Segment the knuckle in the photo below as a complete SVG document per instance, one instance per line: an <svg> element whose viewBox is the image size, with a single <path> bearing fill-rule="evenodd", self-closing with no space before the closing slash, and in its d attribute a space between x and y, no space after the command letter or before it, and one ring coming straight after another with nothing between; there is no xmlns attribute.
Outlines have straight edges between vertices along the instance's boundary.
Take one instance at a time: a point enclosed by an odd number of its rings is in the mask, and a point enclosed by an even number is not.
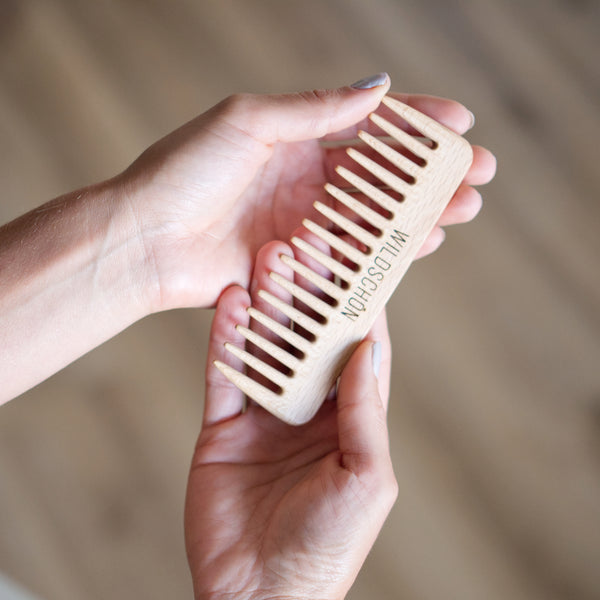
<svg viewBox="0 0 600 600"><path fill-rule="evenodd" d="M298 93L306 101L311 103L315 101L320 102L325 102L331 93L327 90L321 89L312 89L314 90L309 90Z"/></svg>
<svg viewBox="0 0 600 600"><path fill-rule="evenodd" d="M248 93L236 93L227 97L217 105L217 114L225 121L240 127L249 120L256 111L256 96Z"/></svg>
<svg viewBox="0 0 600 600"><path fill-rule="evenodd" d="M465 212L466 212L465 218L469 221L474 219L477 216L481 209L483 204L483 200L480 192L472 187L469 190L470 199L469 197L469 203Z"/></svg>
<svg viewBox="0 0 600 600"><path fill-rule="evenodd" d="M222 100L220 104L224 111L228 112L233 113L237 112L245 107L250 103L252 95L247 93L236 93L229 96Z"/></svg>
<svg viewBox="0 0 600 600"><path fill-rule="evenodd" d="M326 134L330 130L331 116L333 115L325 116L329 113L331 96L332 92L328 90L318 89L308 90L310 91L299 92L299 97L303 99L310 108L313 115L312 122L309 123L310 130L315 132L315 137L318 138Z"/></svg>
<svg viewBox="0 0 600 600"><path fill-rule="evenodd" d="M398 483L391 467L380 473L373 483L373 496L377 499L377 503L387 511L389 511L395 502L398 496L399 488Z"/></svg>
<svg viewBox="0 0 600 600"><path fill-rule="evenodd" d="M390 511L398 496L399 491L399 487L391 466L387 466L380 469L376 472L371 471L369 478L362 478L363 494L372 510L379 514L386 514Z"/></svg>
<svg viewBox="0 0 600 600"><path fill-rule="evenodd" d="M237 93L229 96L219 103L218 117L223 122L236 131L254 140L259 141L264 131L265 125L266 109L268 106L268 101L267 97L249 93Z"/></svg>
<svg viewBox="0 0 600 600"><path fill-rule="evenodd" d="M399 492L399 487L398 482L393 472L387 479L385 487L385 498L389 504L390 508L394 504L398 496Z"/></svg>

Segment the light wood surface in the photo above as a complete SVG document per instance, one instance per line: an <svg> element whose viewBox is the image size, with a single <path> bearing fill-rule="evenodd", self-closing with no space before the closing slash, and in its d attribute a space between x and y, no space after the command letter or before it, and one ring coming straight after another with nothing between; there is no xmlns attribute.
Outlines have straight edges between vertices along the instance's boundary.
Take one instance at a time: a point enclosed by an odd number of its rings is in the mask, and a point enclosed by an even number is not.
<svg viewBox="0 0 600 600"><path fill-rule="evenodd" d="M473 224L450 229L440 252L413 265L390 304L394 356L390 424L395 471L400 483L400 497L350 595L350 599L594 600L600 596L600 323L598 140L600 136L599 4L588 1L434 0L427 2L384 0L181 0L161 1L7 0L0 4L0 175L3 186L0 214L4 222L55 195L117 173L150 143L233 91L274 92L341 85L386 69L396 90L451 96L465 103L477 116L468 140L488 146L498 155L499 175L484 191L485 208ZM155 599L192 597L182 540L182 509L187 468L201 419L203 377L210 313L191 310L163 314L144 320L0 411L0 569L46 600Z"/></svg>
<svg viewBox="0 0 600 600"><path fill-rule="evenodd" d="M215 366L239 389L283 421L296 425L308 422L316 413L358 344L368 332L406 272L471 166L474 151L466 140L425 115L389 96L381 102L392 111L395 124L374 113L370 119L380 127L380 135L386 133L392 138L387 141L360 130L357 137L366 144L362 151L350 146L346 152L372 179L371 183L351 170L337 167L352 193L330 183L324 187L339 205L333 207L317 201L313 207L328 220L322 227L310 218L303 219L304 230L316 236L314 244L295 236L291 242L310 251L310 258L317 257L314 264L293 259L285 261L292 267L290 280L273 271L269 276L280 288L288 292L291 305L299 300L304 309L288 306L265 290L259 290L257 295L288 318L287 326L293 330L298 325L307 332L309 344L301 343L302 348L291 347L270 328L262 335L240 327L239 331L252 344L246 351L229 343L224 344L230 353L252 370L248 372L238 371L222 361L215 361ZM355 264L355 269L344 268L348 275L341 277L342 264L348 259ZM379 188L385 184L398 194L396 199ZM271 389L258 380L255 373L264 377L276 387ZM323 284L323 269L328 272L326 280L339 281L339 285ZM380 158L365 156L368 148L375 150ZM295 267L304 278L294 282ZM410 127L417 131L423 140L409 134ZM326 302L323 293L327 290L332 303ZM264 353L259 359L252 347ZM351 211L346 217L341 212L344 208ZM340 234L353 236L347 242ZM287 371L277 369L277 360ZM331 272L323 263L323 257L331 267ZM302 354L301 358L294 355L293 348Z"/></svg>

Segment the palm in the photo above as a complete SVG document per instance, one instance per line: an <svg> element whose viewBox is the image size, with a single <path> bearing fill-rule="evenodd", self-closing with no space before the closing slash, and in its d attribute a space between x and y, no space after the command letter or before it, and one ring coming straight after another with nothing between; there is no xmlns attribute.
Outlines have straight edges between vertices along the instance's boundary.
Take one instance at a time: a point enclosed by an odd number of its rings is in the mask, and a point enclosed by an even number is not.
<svg viewBox="0 0 600 600"><path fill-rule="evenodd" d="M189 482L187 508L187 543L192 569L208 588L234 572L242 590L248 588L256 581L273 586L296 579L306 582L307 574L314 576L316 583L323 580L321 571L339 573L340 581L345 578L350 567L345 560L336 565L336 557L343 554L339 547L351 532L347 519L341 518L342 506L333 501L337 474L339 467L339 455L335 403L327 403L310 423L300 428L287 426L255 406L240 417L205 428L201 434L194 458ZM287 560L281 561L282 551Z"/></svg>
<svg viewBox="0 0 600 600"><path fill-rule="evenodd" d="M246 166L249 175L254 174L250 183L239 198L236 188L237 184L234 180L230 189L224 191L221 200L223 206L230 206L212 226L209 231L215 260L209 261L211 268L206 280L217 282L215 294L232 281L247 285L257 250L267 242L274 239L287 240L309 212L314 200L323 199L326 168L326 154L315 140L306 142L276 145L271 156L267 162L258 167L249 160ZM230 264L223 266L223 256L236 257ZM192 251L189 258L195 264L199 264L198 256ZM204 245L201 250L203 258L212 250Z"/></svg>
<svg viewBox="0 0 600 600"><path fill-rule="evenodd" d="M185 281L179 281L176 298L171 303L176 306L204 306L214 304L220 292L234 281L247 286L257 250L268 241L275 239L288 239L293 230L299 226L315 200L323 197L327 168L327 154L316 140L293 143L257 146L255 142L241 151L234 142L224 143L220 140L219 152L209 160L197 161L193 149L178 149L177 172L169 163L160 165L158 175L153 178L151 195L163 221L173 225L167 236L171 243L162 243L154 255L160 278L167 279L175 268L185 275ZM231 167L230 171L222 167L223 155ZM187 155L187 160L182 161L181 155ZM181 162L188 166L182 171Z"/></svg>
<svg viewBox="0 0 600 600"><path fill-rule="evenodd" d="M258 248L268 241L275 239L288 239L293 231L309 213L312 203L325 195L323 187L326 180L327 164L327 155L316 140L312 141L278 145L274 147L272 156L262 167L258 169L252 183L244 193L240 204L250 208L238 212L236 216L237 226L241 226L245 234L241 240L242 250L254 256Z"/></svg>

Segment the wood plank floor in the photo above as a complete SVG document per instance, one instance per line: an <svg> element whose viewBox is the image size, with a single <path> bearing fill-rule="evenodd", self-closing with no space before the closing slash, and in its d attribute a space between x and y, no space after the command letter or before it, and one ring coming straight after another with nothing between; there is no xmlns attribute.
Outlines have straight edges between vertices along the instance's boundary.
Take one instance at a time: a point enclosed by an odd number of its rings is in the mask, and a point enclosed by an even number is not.
<svg viewBox="0 0 600 600"><path fill-rule="evenodd" d="M350 595L352 599L592 600L600 597L600 189L598 141L600 137L600 4L589 0L433 0L426 2L383 0L169 0L4 0L0 5L0 220L4 222L60 193L117 173L152 141L235 91L272 92L341 85L382 69L390 72L395 89L457 97L477 114L470 140L489 146L498 156L498 178L484 190L485 208L474 224L451 229L440 252L414 265L390 304L394 367L390 416L391 441L400 489L399 500ZM201 420L204 358L211 313L187 309L148 318L0 410L0 570L46 600L184 599L192 596L182 539L182 507L188 462Z"/></svg>

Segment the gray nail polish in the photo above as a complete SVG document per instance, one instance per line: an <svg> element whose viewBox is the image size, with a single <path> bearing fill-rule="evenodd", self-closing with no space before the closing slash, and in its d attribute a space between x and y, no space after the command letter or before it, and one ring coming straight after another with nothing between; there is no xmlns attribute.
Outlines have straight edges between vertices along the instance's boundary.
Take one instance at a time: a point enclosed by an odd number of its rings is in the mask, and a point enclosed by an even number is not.
<svg viewBox="0 0 600 600"><path fill-rule="evenodd" d="M349 86L355 89L370 89L384 84L388 77L388 73L382 72L377 74L361 79L357 81Z"/></svg>
<svg viewBox="0 0 600 600"><path fill-rule="evenodd" d="M374 375L378 378L380 370L382 357L381 342L377 341L372 345L372 360Z"/></svg>

